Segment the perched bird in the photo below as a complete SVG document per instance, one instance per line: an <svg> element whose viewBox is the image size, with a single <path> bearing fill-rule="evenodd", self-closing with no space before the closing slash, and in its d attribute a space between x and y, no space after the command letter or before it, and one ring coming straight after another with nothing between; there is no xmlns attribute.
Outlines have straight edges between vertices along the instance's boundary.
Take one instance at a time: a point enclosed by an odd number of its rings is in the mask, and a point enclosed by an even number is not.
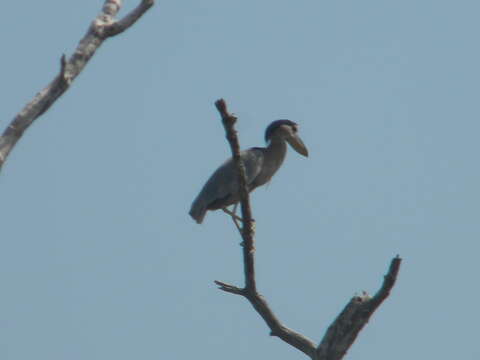
<svg viewBox="0 0 480 360"><path fill-rule="evenodd" d="M287 146L287 141L293 149L302 155L308 157L308 150L298 135L298 126L295 122L288 120L276 120L269 125L265 132L265 141L268 143L266 148L256 147L240 152L241 157L244 163L246 171L246 179L249 192L269 181L282 164L286 154ZM221 209L235 218L237 216L226 208L229 206L236 204L240 201L238 178L233 158L230 158L217 169L211 176L193 202L189 213L194 220L198 223L202 223L207 211Z"/></svg>

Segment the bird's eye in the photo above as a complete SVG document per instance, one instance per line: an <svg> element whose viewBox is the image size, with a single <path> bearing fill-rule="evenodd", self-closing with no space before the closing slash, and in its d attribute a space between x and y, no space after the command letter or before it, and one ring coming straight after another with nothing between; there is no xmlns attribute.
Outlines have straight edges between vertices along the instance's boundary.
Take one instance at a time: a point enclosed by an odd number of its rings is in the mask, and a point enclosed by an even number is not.
<svg viewBox="0 0 480 360"><path fill-rule="evenodd" d="M292 130L295 134L298 130L298 127L296 126L292 126Z"/></svg>

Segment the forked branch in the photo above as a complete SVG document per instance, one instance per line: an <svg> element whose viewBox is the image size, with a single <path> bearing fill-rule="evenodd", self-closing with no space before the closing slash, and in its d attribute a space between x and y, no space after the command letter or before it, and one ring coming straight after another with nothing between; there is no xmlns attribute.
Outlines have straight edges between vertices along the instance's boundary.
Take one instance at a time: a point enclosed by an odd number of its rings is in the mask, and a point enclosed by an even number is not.
<svg viewBox="0 0 480 360"><path fill-rule="evenodd" d="M243 224L241 235L243 239L243 253L245 280L245 286L242 288L219 281L215 281L221 290L245 297L270 328L270 335L278 337L287 343L301 351L314 360L341 360L355 340L358 334L368 321L373 313L388 296L395 283L400 268L401 260L398 256L393 259L382 286L375 296L371 297L365 293L361 296L353 297L329 328L318 346L314 342L303 335L283 325L270 308L264 297L257 292L255 277L254 248L254 236L252 215L245 173L245 167L240 156L240 148L238 138L234 126L237 118L228 112L225 101L220 98L215 104L221 116L238 174Z"/></svg>
<svg viewBox="0 0 480 360"><path fill-rule="evenodd" d="M106 0L99 15L92 22L86 34L80 41L73 55L68 60L64 54L60 62L60 71L53 81L37 94L15 117L4 131L0 139L0 170L12 149L28 127L39 117L50 108L55 101L64 93L67 91L73 81L79 74L103 42L108 38L116 35L124 31L134 24L146 11L154 5L154 0L141 0L140 4L122 19L116 20L115 17L119 11L122 5L122 0Z"/></svg>
<svg viewBox="0 0 480 360"><path fill-rule="evenodd" d="M326 359L331 360L342 359L350 347L354 342L358 334L367 323L375 311L389 295L391 290L395 284L401 264L401 258L397 255L391 262L388 272L385 276L382 286L372 298L365 292L360 296L356 296L352 298L328 329L317 349L315 360Z"/></svg>

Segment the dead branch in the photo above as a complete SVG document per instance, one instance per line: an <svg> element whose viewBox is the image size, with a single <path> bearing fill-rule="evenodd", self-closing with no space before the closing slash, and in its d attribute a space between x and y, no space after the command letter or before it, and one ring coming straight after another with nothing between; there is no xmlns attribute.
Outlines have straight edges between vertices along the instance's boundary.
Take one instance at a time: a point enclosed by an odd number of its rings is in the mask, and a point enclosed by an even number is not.
<svg viewBox="0 0 480 360"><path fill-rule="evenodd" d="M107 38L112 37L124 31L134 24L146 11L154 5L154 0L142 0L138 6L120 20L116 20L115 17L119 11L122 5L122 0L105 0L101 13L93 20L86 34L80 41L73 55L67 60L64 54L60 60L60 71L53 81L42 90L18 113L5 130L0 138L0 170L12 149L28 127L39 117L49 109L52 105L61 95L67 91L73 81L80 73L99 47Z"/></svg>
<svg viewBox="0 0 480 360"><path fill-rule="evenodd" d="M388 273L384 276L384 281L380 289L375 296L371 297L365 292L360 296L354 296L330 326L319 345L316 352L316 360L325 359L342 359L355 340L358 334L367 323L374 312L388 296L395 283L401 264L401 258L397 256L391 261Z"/></svg>
<svg viewBox="0 0 480 360"><path fill-rule="evenodd" d="M246 288L256 293L254 258L254 233L249 196L246 179L246 170L240 155L240 148L238 138L234 126L237 118L231 114L228 113L226 104L224 100L220 98L215 104L222 118L222 121L226 132L226 136L231 148L233 158L238 172L241 203L241 210L243 222L242 232L243 242L243 251L245 263L245 270Z"/></svg>
<svg viewBox="0 0 480 360"><path fill-rule="evenodd" d="M237 170L240 189L240 197L243 225L241 234L243 239L243 253L245 280L245 287L241 288L219 281L215 281L220 290L245 297L264 320L270 329L270 335L278 337L287 343L301 351L314 360L341 360L355 340L358 334L368 321L373 313L388 296L395 283L400 268L401 260L398 256L393 259L382 286L375 296L371 297L365 293L361 296L354 296L330 326L319 345L317 347L314 342L303 335L283 325L270 308L264 297L257 292L255 276L254 248L254 235L252 215L246 178L245 166L240 156L240 148L237 133L234 128L237 118L228 112L224 99L218 99L215 104L221 116L226 133L226 137L230 145L233 157Z"/></svg>

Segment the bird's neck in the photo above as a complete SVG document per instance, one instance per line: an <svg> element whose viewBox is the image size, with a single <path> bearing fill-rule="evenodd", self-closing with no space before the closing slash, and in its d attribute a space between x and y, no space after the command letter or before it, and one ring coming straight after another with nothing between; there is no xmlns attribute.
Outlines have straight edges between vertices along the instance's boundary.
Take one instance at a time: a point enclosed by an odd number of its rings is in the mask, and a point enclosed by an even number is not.
<svg viewBox="0 0 480 360"><path fill-rule="evenodd" d="M270 142L266 148L265 154L267 158L267 163L272 164L276 171L282 164L285 158L287 147L285 140L276 138L273 138Z"/></svg>

